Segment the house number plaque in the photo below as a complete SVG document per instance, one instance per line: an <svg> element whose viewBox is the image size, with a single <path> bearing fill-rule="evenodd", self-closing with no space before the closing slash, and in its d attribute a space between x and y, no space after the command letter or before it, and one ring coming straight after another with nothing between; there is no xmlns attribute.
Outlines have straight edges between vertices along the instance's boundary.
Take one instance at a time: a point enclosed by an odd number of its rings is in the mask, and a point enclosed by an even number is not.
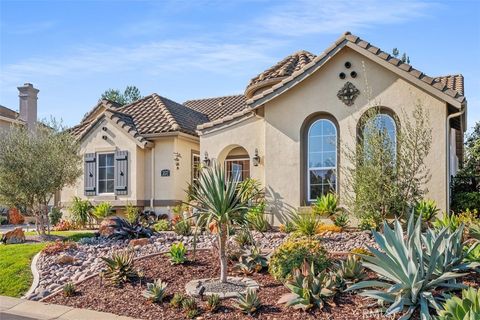
<svg viewBox="0 0 480 320"><path fill-rule="evenodd" d="M169 177L170 175L170 170L168 169L164 169L162 170L161 171L161 177Z"/></svg>

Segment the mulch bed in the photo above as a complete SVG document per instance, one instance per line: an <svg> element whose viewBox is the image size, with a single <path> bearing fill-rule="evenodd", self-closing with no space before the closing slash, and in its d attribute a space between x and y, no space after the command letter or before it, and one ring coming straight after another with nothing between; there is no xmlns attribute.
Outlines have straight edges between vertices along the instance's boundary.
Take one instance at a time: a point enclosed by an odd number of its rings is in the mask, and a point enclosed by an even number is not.
<svg viewBox="0 0 480 320"><path fill-rule="evenodd" d="M135 266L144 273L146 281L127 284L122 288L117 288L101 282L98 277L90 279L77 286L78 295L68 298L60 294L48 299L46 302L66 305L79 308L84 308L144 319L186 319L183 311L170 307L168 302L175 292L184 293L185 284L190 280L202 278L215 277L219 275L219 264L210 251L198 251L195 261L182 265L172 266L166 257L159 255L138 261ZM253 316L259 319L369 319L383 319L377 315L364 317L365 312L375 312L367 307L370 302L359 296L347 294L342 294L335 299L336 306L323 311L304 312L298 311L276 304L281 295L288 292L281 282L275 281L267 272L250 276L261 285L259 296L262 302L262 306ZM141 295L145 287L145 282L150 282L159 277L168 283L167 291L168 295L164 302L160 304L151 303ZM202 312L201 316L205 319L251 319L234 308L232 299L222 300L222 307L215 313ZM198 304L202 308L206 302L198 300Z"/></svg>
<svg viewBox="0 0 480 320"><path fill-rule="evenodd" d="M80 284L76 288L78 292L75 296L67 298L60 294L50 298L46 302L113 313L119 315L145 319L186 319L185 314L182 310L170 307L168 303L173 294L177 292L185 293L185 284L190 280L202 278L215 277L219 276L219 268L217 260L213 257L211 251L198 251L195 262L190 262L184 265L172 266L164 255L159 255L141 260L136 262L136 267L144 272L146 281L151 282L155 279L161 278L168 283L167 292L168 296L162 304L151 303L141 295L145 287L145 281L127 284L122 288L117 288L101 282L99 278L95 277ZM327 307L322 311L318 310L307 312L299 311L276 304L281 295L288 292L281 282L276 281L267 273L262 273L249 276L260 284L259 296L262 302L262 307L254 314L252 318L277 320L284 319L319 319L323 320L358 319L394 319L390 317L384 317L375 305L371 307L373 300L367 300L361 296L344 293L337 296L334 301L335 306ZM252 319L234 308L232 299L222 300L222 306L216 313L201 312L201 319ZM199 307L203 310L206 302L197 300ZM234 273L230 269L230 275Z"/></svg>

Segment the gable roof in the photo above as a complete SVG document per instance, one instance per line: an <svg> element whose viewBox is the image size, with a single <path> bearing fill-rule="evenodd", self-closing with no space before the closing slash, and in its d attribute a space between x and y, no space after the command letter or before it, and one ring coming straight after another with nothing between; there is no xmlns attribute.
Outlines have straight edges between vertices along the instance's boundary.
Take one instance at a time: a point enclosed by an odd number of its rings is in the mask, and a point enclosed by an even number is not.
<svg viewBox="0 0 480 320"><path fill-rule="evenodd" d="M430 77L418 70L396 58L354 35L349 32L346 32L321 54L315 58L301 69L292 73L292 74L270 88L247 100L247 103L250 107L255 108L279 95L299 83L321 67L327 61L341 49L346 46L381 64L388 69L396 73L400 76L435 95L441 99L460 109L466 101L463 92L463 81L461 81L461 91L455 90L453 85L448 81L447 77L434 78Z"/></svg>
<svg viewBox="0 0 480 320"><path fill-rule="evenodd" d="M149 142L147 137L157 134L175 132L182 132L196 136L196 126L209 120L206 115L154 93L125 106L118 106L118 104L112 104L110 101L102 100L91 110L80 124L70 129L70 132L80 140L102 119L106 119L117 126L126 133L132 136L141 147L147 146ZM95 118L92 116L99 112ZM106 109L101 110L102 107Z"/></svg>
<svg viewBox="0 0 480 320"><path fill-rule="evenodd" d="M7 121L15 122L17 121L21 121L19 118L19 113L13 110L8 108L1 105L0 106L0 117Z"/></svg>
<svg viewBox="0 0 480 320"><path fill-rule="evenodd" d="M213 121L231 115L240 111L246 108L246 97L243 95L232 95L228 96L210 98L191 100L189 100L183 103L186 106L192 109L204 114L208 117L208 121Z"/></svg>

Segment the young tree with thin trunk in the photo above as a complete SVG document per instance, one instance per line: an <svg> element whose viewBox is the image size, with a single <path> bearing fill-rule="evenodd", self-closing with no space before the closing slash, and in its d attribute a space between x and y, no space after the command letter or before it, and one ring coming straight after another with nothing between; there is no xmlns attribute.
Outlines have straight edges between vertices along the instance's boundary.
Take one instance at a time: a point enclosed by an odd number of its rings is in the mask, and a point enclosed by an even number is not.
<svg viewBox="0 0 480 320"><path fill-rule="evenodd" d="M33 131L29 130L24 126L14 126L0 134L0 187L0 202L13 207L25 207L27 212L36 218L37 232L44 236L49 229L48 206L55 194L59 192L66 186L74 184L82 172L81 163L81 158L78 153L78 145L72 135L53 119L48 123L39 123Z"/></svg>
<svg viewBox="0 0 480 320"><path fill-rule="evenodd" d="M217 237L220 265L221 267L220 282L224 283L227 282L227 262L226 247L230 229L234 226L245 226L247 222L245 217L248 207L248 202L256 195L250 191L247 184L243 184L236 180L228 179L224 169L218 163L213 163L211 167L202 168L199 179L197 184L192 185L193 190L191 194L192 202L199 211L192 216L197 222L197 231L203 228L209 227L215 233Z"/></svg>

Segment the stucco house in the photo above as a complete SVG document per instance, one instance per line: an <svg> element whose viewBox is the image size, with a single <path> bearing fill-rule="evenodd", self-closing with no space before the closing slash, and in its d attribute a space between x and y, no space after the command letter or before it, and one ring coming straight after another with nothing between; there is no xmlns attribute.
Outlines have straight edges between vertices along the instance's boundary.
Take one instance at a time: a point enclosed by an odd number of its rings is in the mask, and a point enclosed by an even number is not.
<svg viewBox="0 0 480 320"><path fill-rule="evenodd" d="M308 204L321 194L331 191L337 192L342 199L346 183L339 170L347 161L341 157L341 146L356 144L355 128L363 113L374 105L382 106L381 120L393 135L400 125L395 115L400 115L404 109L409 115L419 100L429 112L433 135L432 148L426 162L433 176L428 184L428 198L434 199L443 210L448 208L450 175L454 175L463 156L463 135L466 125L467 103L464 94L463 76L459 75L430 77L356 36L347 32L321 54L317 55L304 51L294 53L252 79L242 95L193 100L180 104L155 94L146 97L127 106L120 107L109 101L101 101L72 131L81 142L81 150L85 160L85 173L76 187L63 190L61 198L65 204L75 195L88 198L94 202L108 201L117 206L125 205L127 201L159 211L164 211L185 198L185 189L198 175L198 163L210 164L214 159L226 166L228 174L244 179L248 177L258 179L265 186L268 209L275 224L281 222L288 212Z"/></svg>

